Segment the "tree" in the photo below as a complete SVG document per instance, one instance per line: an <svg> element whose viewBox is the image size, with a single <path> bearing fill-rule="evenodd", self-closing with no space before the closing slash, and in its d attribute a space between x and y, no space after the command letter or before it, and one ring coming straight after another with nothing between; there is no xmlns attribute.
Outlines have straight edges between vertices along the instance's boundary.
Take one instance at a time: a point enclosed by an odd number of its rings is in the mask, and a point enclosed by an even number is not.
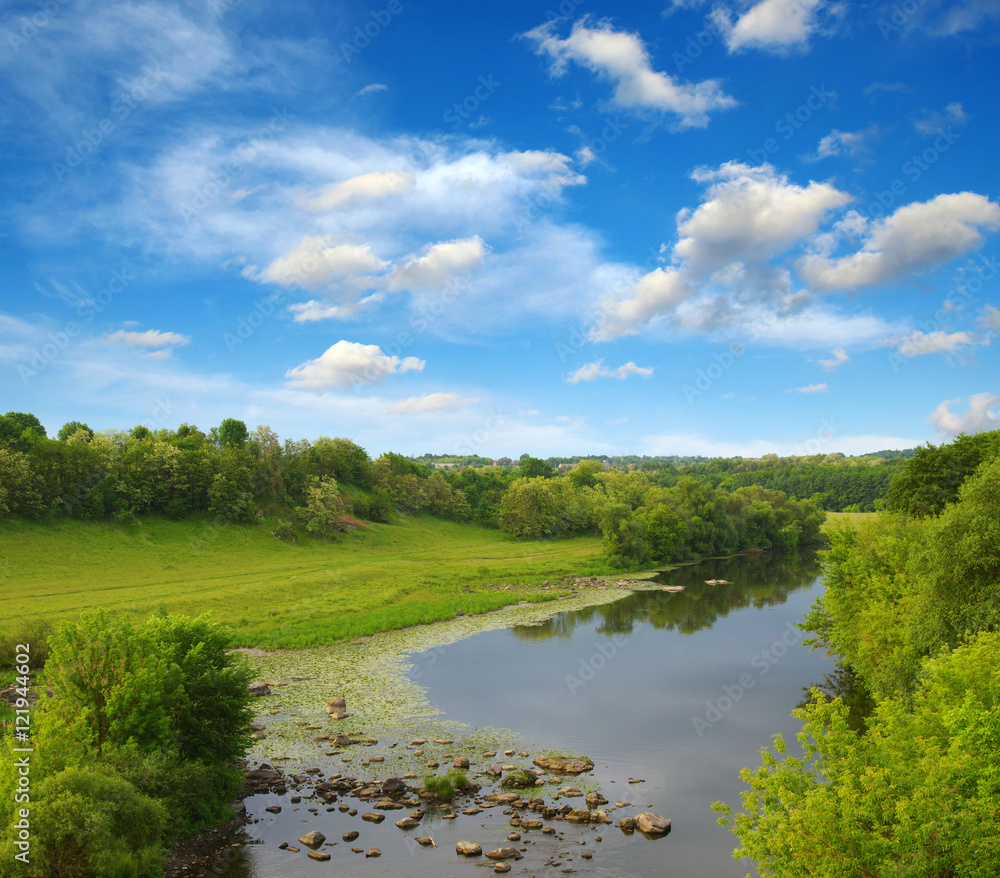
<svg viewBox="0 0 1000 878"><path fill-rule="evenodd" d="M548 478L554 475L552 467L540 459L532 457L525 453L519 458L518 476L524 478L530 478L541 477Z"/></svg>
<svg viewBox="0 0 1000 878"><path fill-rule="evenodd" d="M87 435L88 441L93 438L94 432L89 426L84 423L74 420L63 425L58 432L57 437L58 441L65 441L72 436L74 436L78 431L83 430Z"/></svg>
<svg viewBox="0 0 1000 878"><path fill-rule="evenodd" d="M743 813L735 814L727 804L715 803L723 825L731 824L742 845L733 855L753 857L761 874L791 878L840 878L844 876L908 875L917 878L990 878L1000 860L1000 665L996 660L1000 633L983 633L954 651L925 662L921 683L911 705L899 696L880 702L864 736L851 731L847 722L848 709L840 699L829 700L817 689L812 703L792 713L805 723L798 737L805 757L789 756L782 735L775 736L774 753L763 749L763 764L753 772L744 769L741 776L751 789L742 794Z"/></svg>
<svg viewBox="0 0 1000 878"><path fill-rule="evenodd" d="M335 480L329 477L318 479L311 476L307 492L307 505L296 510L297 516L309 532L315 535L330 535L339 530L344 530L346 526L345 517L346 506Z"/></svg>
<svg viewBox="0 0 1000 878"><path fill-rule="evenodd" d="M37 440L46 438L46 431L44 427L35 415L29 413L15 412L11 411L0 417L0 442L21 451L27 451Z"/></svg>
<svg viewBox="0 0 1000 878"><path fill-rule="evenodd" d="M500 526L507 532L520 539L535 539L553 533L557 519L556 506L548 481L543 477L519 478L510 485L500 504Z"/></svg>
<svg viewBox="0 0 1000 878"><path fill-rule="evenodd" d="M224 448L228 446L242 449L246 443L249 435L247 427L243 421L231 418L224 419L218 429L218 438L220 447Z"/></svg>

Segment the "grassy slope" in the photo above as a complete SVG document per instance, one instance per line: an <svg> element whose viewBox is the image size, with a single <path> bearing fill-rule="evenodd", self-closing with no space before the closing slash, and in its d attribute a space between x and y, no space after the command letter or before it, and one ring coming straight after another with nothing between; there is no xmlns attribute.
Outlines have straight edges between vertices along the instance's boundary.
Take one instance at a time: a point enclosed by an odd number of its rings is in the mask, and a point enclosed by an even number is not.
<svg viewBox="0 0 1000 878"><path fill-rule="evenodd" d="M214 620L233 626L240 645L303 646L451 617L461 608L465 613L488 611L512 602L510 593L491 591L461 594L462 587L504 583L535 584L558 575L605 572L599 537L520 544L495 531L419 517L393 526L371 525L331 543L307 539L289 545L272 536L267 526L216 528L205 522L147 519L135 527L123 528L96 522L65 521L43 524L7 521L0 524L0 634L22 617L67 618L102 606L144 617L162 603L169 612L196 614L209 611Z"/></svg>

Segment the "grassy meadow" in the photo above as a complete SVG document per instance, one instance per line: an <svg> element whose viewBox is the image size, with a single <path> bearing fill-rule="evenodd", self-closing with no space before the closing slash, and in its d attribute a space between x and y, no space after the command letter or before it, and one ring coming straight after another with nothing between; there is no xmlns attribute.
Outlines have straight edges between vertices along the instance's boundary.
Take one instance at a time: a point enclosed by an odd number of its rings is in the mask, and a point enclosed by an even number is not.
<svg viewBox="0 0 1000 878"><path fill-rule="evenodd" d="M821 527L822 534L829 534L832 528L842 523L847 523L853 528L866 521L874 519L879 513L874 512L826 512L826 520Z"/></svg>
<svg viewBox="0 0 1000 878"><path fill-rule="evenodd" d="M519 599L540 600L553 595L532 588L562 575L607 573L599 537L519 543L497 531L416 516L391 526L371 524L329 543L304 537L290 544L272 536L268 525L219 527L206 520L173 521L150 518L128 527L90 521L62 520L46 524L10 520L0 523L0 636L25 624L46 619L54 623L100 607L144 618L155 610L196 615L209 611L213 620L232 626L239 645L270 647L309 646L452 617L496 609ZM492 584L520 584L523 590L462 593L463 587L480 587Z"/></svg>

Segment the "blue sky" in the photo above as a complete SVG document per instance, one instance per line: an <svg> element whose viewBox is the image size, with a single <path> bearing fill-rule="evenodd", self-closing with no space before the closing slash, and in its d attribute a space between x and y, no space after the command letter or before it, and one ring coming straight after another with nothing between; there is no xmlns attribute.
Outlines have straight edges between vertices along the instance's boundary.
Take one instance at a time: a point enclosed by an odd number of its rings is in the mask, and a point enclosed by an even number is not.
<svg viewBox="0 0 1000 878"><path fill-rule="evenodd" d="M997 158L1000 8L995 0L834 3L819 0L509 3L480 6L429 0L264 3L46 0L0 3L0 362L4 376L2 410L34 411L52 433L73 418L96 428L214 426L228 416L270 426L284 438L350 437L370 450L488 455L863 453L1000 427L1000 184Z"/></svg>

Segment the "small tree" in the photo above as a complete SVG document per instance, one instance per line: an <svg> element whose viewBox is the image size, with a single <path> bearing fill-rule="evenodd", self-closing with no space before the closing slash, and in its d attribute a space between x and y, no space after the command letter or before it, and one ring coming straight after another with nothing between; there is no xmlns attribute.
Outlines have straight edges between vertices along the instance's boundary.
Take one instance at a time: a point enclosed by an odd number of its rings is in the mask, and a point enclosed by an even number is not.
<svg viewBox="0 0 1000 878"><path fill-rule="evenodd" d="M74 436L78 431L82 430L86 432L88 441L94 437L94 431L86 424L75 420L66 423L60 429L57 434L58 441L65 441L72 436Z"/></svg>
<svg viewBox="0 0 1000 878"><path fill-rule="evenodd" d="M241 420L230 418L223 420L218 429L218 435L219 443L221 447L231 446L237 448L243 448L247 441L249 434L246 424Z"/></svg>
<svg viewBox="0 0 1000 878"><path fill-rule="evenodd" d="M308 483L306 506L297 510L297 516L308 531L316 535L328 535L346 528L345 512L346 508L335 479L328 477L317 479L313 476Z"/></svg>

